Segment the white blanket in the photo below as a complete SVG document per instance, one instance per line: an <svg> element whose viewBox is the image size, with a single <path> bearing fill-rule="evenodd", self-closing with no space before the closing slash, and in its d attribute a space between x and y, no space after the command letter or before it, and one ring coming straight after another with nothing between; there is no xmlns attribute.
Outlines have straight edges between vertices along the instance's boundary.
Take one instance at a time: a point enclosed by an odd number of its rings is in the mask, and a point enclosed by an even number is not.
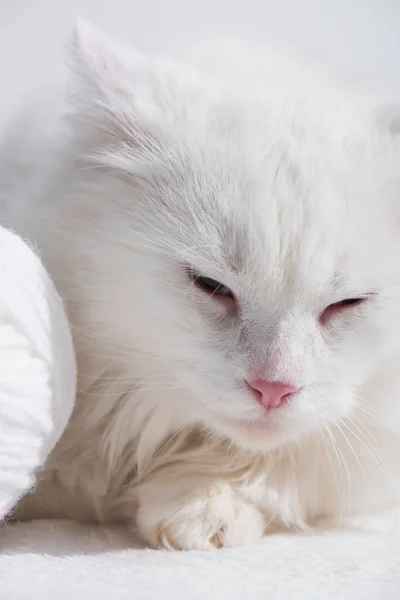
<svg viewBox="0 0 400 600"><path fill-rule="evenodd" d="M388 535L351 531L308 536L293 535L270 537L261 544L250 548L217 551L209 553L177 553L132 548L132 541L121 530L65 523L45 522L10 526L2 534L0 540L0 597L5 600L44 599L77 600L156 600L165 598L177 600L197 599L240 600L400 600L400 538Z"/></svg>
<svg viewBox="0 0 400 600"><path fill-rule="evenodd" d="M15 235L0 226L0 520L26 491L34 484L36 471L40 468L62 432L72 411L76 384L75 362L69 326L60 298L39 259L27 245Z"/></svg>

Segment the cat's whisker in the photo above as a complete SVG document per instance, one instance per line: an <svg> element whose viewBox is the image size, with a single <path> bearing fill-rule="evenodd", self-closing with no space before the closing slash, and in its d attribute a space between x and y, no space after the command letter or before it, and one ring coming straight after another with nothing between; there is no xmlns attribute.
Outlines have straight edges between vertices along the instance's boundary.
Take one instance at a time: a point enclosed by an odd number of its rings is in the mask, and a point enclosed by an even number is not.
<svg viewBox="0 0 400 600"><path fill-rule="evenodd" d="M155 391L168 391L175 390L188 389L184 386L174 385L176 386L164 386L147 388L143 388L139 387L135 389L131 391L136 395L143 393ZM104 398L105 397L113 397L121 395L121 390L113 392L107 393L97 393L86 391L87 390L78 389L77 391L81 394L87 396L100 397Z"/></svg>
<svg viewBox="0 0 400 600"><path fill-rule="evenodd" d="M346 442L357 464L363 477L367 489L371 484L371 482L361 462L353 445L346 434L343 430L342 425L345 425L342 419L336 426L338 430L341 434ZM346 427L349 431L349 433L353 433L351 429L348 426Z"/></svg>
<svg viewBox="0 0 400 600"><path fill-rule="evenodd" d="M145 349L121 347L114 347L110 345L103 345L101 340L99 338L99 344L97 348L92 346L91 349L89 358L93 356L99 357L104 356L110 359L117 357L119 361L125 357L134 359L137 357L147 360L151 359L152 363L152 369L161 367L164 368L171 363L183 362L180 358L172 355L168 355L161 353L153 352ZM97 341L97 338L93 338L94 341Z"/></svg>
<svg viewBox="0 0 400 600"><path fill-rule="evenodd" d="M116 360L121 370L126 371L128 368L131 372L135 370L135 365L141 364L138 359L141 355L140 351L132 353L128 351L116 350L110 349L111 352L91 351L89 358L104 359L114 365ZM153 355L150 354L144 357L147 362L150 358L153 363L155 373L157 368L163 370L160 372L165 372L166 364L169 368L174 364L178 364L184 362L179 359L177 359L166 357L162 357L159 355Z"/></svg>
<svg viewBox="0 0 400 600"><path fill-rule="evenodd" d="M147 382L142 376L103 376L95 376L87 374L82 373L78 371L77 373L81 378L85 380L89 380L93 382L99 382L105 385L109 382L116 383L130 383L166 383L161 381L155 376L150 379L152 380ZM167 377L169 382L171 381L170 372L166 371L156 371L154 375Z"/></svg>
<svg viewBox="0 0 400 600"><path fill-rule="evenodd" d="M327 456L328 460L331 470L335 486L335 490L337 495L339 511L339 515L338 528L343 521L343 517L342 496L340 490L339 482L337 477L337 473L331 457L330 444L331 444L330 440L326 438L325 434L328 428L325 422L325 428L320 430L319 434L322 440L325 451L325 455Z"/></svg>
<svg viewBox="0 0 400 600"><path fill-rule="evenodd" d="M150 464L154 463L157 458L170 446L173 444L173 443L178 437L187 427L187 425L184 425L168 438L155 453L151 458L148 465L144 468L147 470L150 466Z"/></svg>
<svg viewBox="0 0 400 600"><path fill-rule="evenodd" d="M143 389L143 386L153 386L165 388L165 387L170 386L176 387L179 383L171 381L171 379L166 379L165 381L156 379L148 381L144 380L132 380L129 379L125 380L105 380L107 381L96 380L88 386L79 386L78 391L84 394L86 390L96 389L99 393L103 393L102 390L106 391L111 387L115 389L115 394L119 394L125 392L127 387L128 386L135 390Z"/></svg>
<svg viewBox="0 0 400 600"><path fill-rule="evenodd" d="M360 437L359 441L365 443L364 447L368 450L371 456L386 478L389 483L393 483L393 477L387 464L384 459L382 455L381 449L375 437L365 427L361 421L356 422L354 416L352 417L348 417L347 419L351 424L354 428L355 427ZM365 430L365 432L360 429L361 425ZM353 430L353 435L356 435L354 431Z"/></svg>
<svg viewBox="0 0 400 600"><path fill-rule="evenodd" d="M340 473L342 477L342 467L343 465L346 475L348 491L348 514L352 513L351 512L351 479L348 467L345 459L329 427L327 427L326 430L331 440L333 449L334 449L337 459L338 463L340 466Z"/></svg>
<svg viewBox="0 0 400 600"><path fill-rule="evenodd" d="M378 410L374 407L367 403L367 401L361 396L356 396L357 406L361 406L367 409L372 413L376 414L380 416L384 415Z"/></svg>
<svg viewBox="0 0 400 600"><path fill-rule="evenodd" d="M380 412L364 403L362 400L358 399L357 410L362 412L371 417L383 425L387 425L391 427L393 426L393 423L388 419Z"/></svg>
<svg viewBox="0 0 400 600"><path fill-rule="evenodd" d="M295 457L291 447L289 445L285 447L285 452L289 458L290 461L295 469L297 469L298 465Z"/></svg>
<svg viewBox="0 0 400 600"><path fill-rule="evenodd" d="M182 360L176 357L170 355L166 355L162 353L158 353L152 350L135 345L135 347L127 348L123 346L119 346L113 341L109 341L105 338L88 329L83 328L79 326L75 326L71 325L71 329L77 331L80 335L100 342L107 350L111 350L117 353L124 353L130 356L135 356L136 355L140 356L144 355L156 358L170 360L176 362L182 362ZM92 353L95 352L99 352L93 349Z"/></svg>
<svg viewBox="0 0 400 600"><path fill-rule="evenodd" d="M104 337L95 333L88 329L83 328L79 326L71 326L72 331L76 330L81 336L98 341L107 346L105 347L112 350L129 352L133 354L149 354L156 357L158 356L162 357L165 355L148 350L149 349L136 346L133 348L128 348L122 345L118 345ZM110 343L114 344L111 347Z"/></svg>
<svg viewBox="0 0 400 600"><path fill-rule="evenodd" d="M357 431L359 433L357 434L352 430L353 435L362 443L369 453L385 477L386 481L392 485L394 482L393 475L388 468L388 467L382 456L379 446L377 443L375 437L374 439L372 435L369 431L369 437L364 433L354 419L355 418L347 417L347 419ZM348 427L351 432L350 427L344 423L342 424Z"/></svg>

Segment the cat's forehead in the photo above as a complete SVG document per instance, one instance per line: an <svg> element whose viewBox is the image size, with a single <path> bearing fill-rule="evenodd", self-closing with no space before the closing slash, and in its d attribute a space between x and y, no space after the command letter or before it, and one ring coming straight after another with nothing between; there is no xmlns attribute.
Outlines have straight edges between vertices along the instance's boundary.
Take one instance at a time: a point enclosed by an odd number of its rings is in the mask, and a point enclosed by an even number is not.
<svg viewBox="0 0 400 600"><path fill-rule="evenodd" d="M320 293L327 288L331 290L350 275L361 248L369 250L364 238L374 222L370 208L379 195L372 188L370 177L374 164L366 170L360 150L350 152L337 135L326 137L319 131L288 119L279 125L263 120L246 119L211 128L200 141L188 135L188 142L180 145L177 154L170 153L159 186L163 208L163 222L171 224L164 239L172 240L171 248L200 271L226 283L236 276L247 288L263 290L268 286L300 296ZM368 265L368 257L363 256L364 265Z"/></svg>
<svg viewBox="0 0 400 600"><path fill-rule="evenodd" d="M303 165L296 161L282 144L277 143L261 156L242 155L238 150L231 154L228 149L225 156L209 154L202 166L202 177L195 177L191 194L200 219L191 219L188 223L199 246L198 256L207 258L211 263L214 259L233 273L258 280L262 277L274 280L276 284L304 287L305 276L316 285L323 285L329 280L335 280L342 258L342 253L338 251L338 238L342 237L343 247L346 227L342 224L346 211L345 201L335 187L330 176L323 177L311 160Z"/></svg>

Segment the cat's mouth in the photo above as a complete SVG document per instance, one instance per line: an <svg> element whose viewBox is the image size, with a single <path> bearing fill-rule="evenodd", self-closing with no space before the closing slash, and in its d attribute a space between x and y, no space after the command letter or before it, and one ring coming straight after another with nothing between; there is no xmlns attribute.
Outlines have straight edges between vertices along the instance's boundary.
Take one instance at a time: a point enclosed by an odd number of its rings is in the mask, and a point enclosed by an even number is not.
<svg viewBox="0 0 400 600"><path fill-rule="evenodd" d="M274 411L269 412L254 418L220 418L217 428L224 434L228 436L234 443L243 448L253 450L268 450L278 446L298 436L299 432L286 421L285 417L288 407L282 407Z"/></svg>
<svg viewBox="0 0 400 600"><path fill-rule="evenodd" d="M270 410L264 410L253 407L253 412L240 415L218 415L215 429L228 437L239 446L245 449L261 451L267 451L287 443L298 441L300 438L307 437L319 429L335 422L348 413L351 397L349 390L338 388L332 389L332 386L318 386L314 385L311 390L308 385L308 393L304 393L304 387L298 394L294 394L284 403L277 407Z"/></svg>

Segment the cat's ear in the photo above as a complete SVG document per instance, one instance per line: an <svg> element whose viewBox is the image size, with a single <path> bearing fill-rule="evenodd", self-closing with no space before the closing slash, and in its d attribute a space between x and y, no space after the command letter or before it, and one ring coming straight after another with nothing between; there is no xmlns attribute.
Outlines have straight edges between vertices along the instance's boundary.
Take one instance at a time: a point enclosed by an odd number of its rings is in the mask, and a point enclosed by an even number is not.
<svg viewBox="0 0 400 600"><path fill-rule="evenodd" d="M77 115L82 131L95 136L96 144L113 142L118 143L124 142L133 145L147 144L152 140L165 134L174 112L174 100L172 96L177 86L177 78L173 68L166 68L161 62L133 50L109 37L105 33L86 21L80 20L75 28L71 50L71 66L74 74L73 101L78 110Z"/></svg>
<svg viewBox="0 0 400 600"><path fill-rule="evenodd" d="M113 39L91 23L81 18L77 23L74 30L71 46L71 62L75 74L84 83L95 88L97 92L123 94L125 86L129 86L128 74L136 66L145 65L145 57Z"/></svg>

